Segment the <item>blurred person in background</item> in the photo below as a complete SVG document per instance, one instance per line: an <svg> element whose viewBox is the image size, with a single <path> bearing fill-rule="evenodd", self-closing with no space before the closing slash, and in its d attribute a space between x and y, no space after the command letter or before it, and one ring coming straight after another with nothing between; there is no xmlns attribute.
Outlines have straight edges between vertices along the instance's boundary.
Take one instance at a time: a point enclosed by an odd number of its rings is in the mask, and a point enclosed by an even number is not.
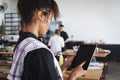
<svg viewBox="0 0 120 80"><path fill-rule="evenodd" d="M62 53L62 48L64 48L64 41L62 37L60 35L60 31L61 30L57 29L56 28L55 33L54 35L50 37L48 44L48 45L55 55L55 56L59 62L59 56L63 54L59 54Z"/></svg>
<svg viewBox="0 0 120 80"><path fill-rule="evenodd" d="M61 37L63 37L65 43L67 43L69 41L69 37L67 33L67 32L64 31L64 25L60 25L59 28Z"/></svg>

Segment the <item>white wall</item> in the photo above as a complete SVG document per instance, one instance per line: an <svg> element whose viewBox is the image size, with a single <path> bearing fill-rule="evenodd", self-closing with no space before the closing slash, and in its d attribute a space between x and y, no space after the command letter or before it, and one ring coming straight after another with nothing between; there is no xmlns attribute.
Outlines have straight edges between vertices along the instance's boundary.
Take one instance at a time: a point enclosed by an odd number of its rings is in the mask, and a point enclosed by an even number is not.
<svg viewBox="0 0 120 80"><path fill-rule="evenodd" d="M100 39L104 39L106 43L120 43L120 36L119 38L120 30L120 0L56 0L59 5L59 7L61 12L61 16L60 20L62 21L65 26L65 30L69 33L69 36L73 35L74 36L74 40L94 41L99 41Z"/></svg>
<svg viewBox="0 0 120 80"><path fill-rule="evenodd" d="M59 6L61 12L61 16L60 19L63 23L65 27L65 31L67 31L70 37L72 35L74 36L74 40L94 41L100 41L98 40L103 39L107 42L105 43L120 43L120 36L119 38L120 30L119 32L120 28L120 0L56 0ZM17 0L6 0L8 3L8 10L5 12L16 12L16 6ZM0 13L0 21L3 16L4 15Z"/></svg>
<svg viewBox="0 0 120 80"><path fill-rule="evenodd" d="M8 6L7 10L3 13L0 13L0 26L2 22L2 21L4 18L4 13L11 13L17 12L16 3L17 5L17 0L4 0L0 0L0 6L2 3L2 1L5 1L8 5Z"/></svg>
<svg viewBox="0 0 120 80"><path fill-rule="evenodd" d="M15 13L17 12L17 6L16 8L17 2L17 0L4 0L0 0L0 4L3 2L1 1L5 1L8 5L8 6L7 10L3 13L0 13L0 26L2 23L3 18L4 20L4 13ZM9 35L5 35L4 38L10 41L16 41L17 41L19 36L17 35L13 35L15 36L11 35L7 36ZM11 40L11 37L13 37L13 39Z"/></svg>

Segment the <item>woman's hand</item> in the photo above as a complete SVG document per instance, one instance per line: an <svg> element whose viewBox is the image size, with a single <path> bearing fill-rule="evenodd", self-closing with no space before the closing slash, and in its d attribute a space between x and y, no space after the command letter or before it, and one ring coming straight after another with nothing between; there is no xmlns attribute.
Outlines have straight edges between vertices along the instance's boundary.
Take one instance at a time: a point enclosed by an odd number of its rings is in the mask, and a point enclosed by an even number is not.
<svg viewBox="0 0 120 80"><path fill-rule="evenodd" d="M74 80L79 77L83 75L85 72L82 67L85 63L85 61L83 62L74 69L73 68L72 72L67 80ZM61 65L61 69L63 73L64 74L66 70L70 67L75 56L76 55L72 56L74 55L70 56L66 59L68 60L66 61Z"/></svg>
<svg viewBox="0 0 120 80"><path fill-rule="evenodd" d="M61 69L63 73L70 67L74 58L74 56L70 56L66 59L68 60L66 61L61 65Z"/></svg>
<svg viewBox="0 0 120 80"><path fill-rule="evenodd" d="M83 63L76 67L72 72L68 79L69 80L77 80L75 79L83 75L85 72L82 67L85 63L84 61Z"/></svg>

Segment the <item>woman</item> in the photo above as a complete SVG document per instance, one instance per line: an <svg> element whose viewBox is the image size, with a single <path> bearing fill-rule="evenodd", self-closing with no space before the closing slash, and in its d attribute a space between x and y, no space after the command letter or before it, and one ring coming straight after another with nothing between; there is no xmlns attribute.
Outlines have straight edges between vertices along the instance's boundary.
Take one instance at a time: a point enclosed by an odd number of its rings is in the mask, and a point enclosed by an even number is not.
<svg viewBox="0 0 120 80"><path fill-rule="evenodd" d="M51 21L53 17L56 20L59 16L59 10L57 5L55 1L53 0L18 0L18 5L17 3L18 9L18 11L21 17L21 28L20 37L18 41L16 46L14 55L13 59L13 63L9 74L7 78L10 80L63 80L62 72L57 61L54 56L51 50L47 48L47 46L38 40L38 36L44 36L46 33L50 25L50 21ZM69 78L69 80L74 80L72 79L76 77L73 77L72 74ZM62 70L65 70L66 68L66 64L63 68L62 66ZM81 67L80 69L82 69Z"/></svg>

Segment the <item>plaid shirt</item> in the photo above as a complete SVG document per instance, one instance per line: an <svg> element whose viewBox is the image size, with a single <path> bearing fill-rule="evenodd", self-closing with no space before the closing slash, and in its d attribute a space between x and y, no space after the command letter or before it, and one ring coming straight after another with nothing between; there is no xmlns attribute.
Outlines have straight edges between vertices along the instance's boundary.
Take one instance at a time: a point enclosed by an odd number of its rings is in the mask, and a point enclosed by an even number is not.
<svg viewBox="0 0 120 80"><path fill-rule="evenodd" d="M33 38L29 38L31 37L24 39L16 48L15 53L13 57L13 62L12 66L10 70L10 72L7 78L10 80L21 80L23 69L24 64L22 63L24 63L24 59L28 52L29 52L36 49L41 48L45 48L49 50L46 45L45 45L41 42ZM58 63L54 56L52 52L50 51L52 53L54 60L55 66L57 69L59 75L62 79L62 73Z"/></svg>

